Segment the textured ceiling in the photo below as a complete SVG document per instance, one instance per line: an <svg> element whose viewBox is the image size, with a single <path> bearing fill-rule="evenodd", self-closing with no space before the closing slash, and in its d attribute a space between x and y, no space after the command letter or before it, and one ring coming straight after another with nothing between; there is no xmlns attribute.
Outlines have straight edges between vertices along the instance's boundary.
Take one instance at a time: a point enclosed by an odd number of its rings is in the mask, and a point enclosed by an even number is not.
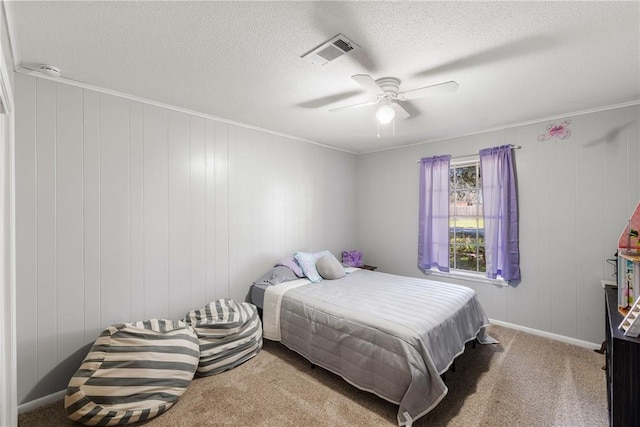
<svg viewBox="0 0 640 427"><path fill-rule="evenodd" d="M460 135L535 119L633 101L640 99L640 2L217 2L5 2L16 67L30 68L46 62L60 68L62 77L351 151L365 152ZM453 80L461 84L457 93L412 100L407 107L414 116L395 122L395 137L390 127L382 127L377 137L374 105L331 114L331 108L373 99L349 77L355 74L370 74L375 78L391 76L401 79L401 91ZM323 66L314 66L299 57L340 32L362 48Z"/></svg>

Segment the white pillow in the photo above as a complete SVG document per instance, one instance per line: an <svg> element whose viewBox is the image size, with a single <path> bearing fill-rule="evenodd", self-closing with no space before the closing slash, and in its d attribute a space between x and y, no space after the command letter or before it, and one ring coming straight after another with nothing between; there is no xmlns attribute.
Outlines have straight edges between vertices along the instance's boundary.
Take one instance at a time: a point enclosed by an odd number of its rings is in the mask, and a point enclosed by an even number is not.
<svg viewBox="0 0 640 427"><path fill-rule="evenodd" d="M345 272L344 268L338 260L332 255L326 255L319 258L316 264L316 268L318 272L324 279L333 280L338 279L344 276Z"/></svg>

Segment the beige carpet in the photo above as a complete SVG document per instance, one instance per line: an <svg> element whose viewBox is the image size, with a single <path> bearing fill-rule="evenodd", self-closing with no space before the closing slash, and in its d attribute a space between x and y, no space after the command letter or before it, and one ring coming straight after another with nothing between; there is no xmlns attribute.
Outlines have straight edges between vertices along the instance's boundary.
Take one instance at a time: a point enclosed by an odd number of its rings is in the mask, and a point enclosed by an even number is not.
<svg viewBox="0 0 640 427"><path fill-rule="evenodd" d="M604 361L604 356L589 350L498 326L490 326L489 333L501 342L496 345L470 345L456 361L456 371L447 373L445 379L450 392L435 409L417 421L413 426L608 426ZM175 406L163 415L144 424L155 427L232 425L238 426L396 426L397 406L366 392L360 391L340 378L320 368L313 369L305 359L277 343L265 340L264 349L253 359L231 371L213 377L196 379ZM60 401L19 416L19 426L78 426L66 418Z"/></svg>

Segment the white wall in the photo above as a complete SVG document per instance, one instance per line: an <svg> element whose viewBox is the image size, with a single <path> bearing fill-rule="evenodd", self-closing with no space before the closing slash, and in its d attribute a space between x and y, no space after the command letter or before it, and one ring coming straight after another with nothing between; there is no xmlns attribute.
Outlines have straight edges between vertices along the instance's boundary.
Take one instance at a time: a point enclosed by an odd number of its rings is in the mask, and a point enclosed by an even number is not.
<svg viewBox="0 0 640 427"><path fill-rule="evenodd" d="M14 274L14 259L13 224L14 220L13 211L14 207L13 196L13 168L12 117L12 113L8 114L0 114L0 239L2 243L0 247L0 426L14 426L17 422L16 380L15 297Z"/></svg>
<svg viewBox="0 0 640 427"><path fill-rule="evenodd" d="M336 254L355 245L356 156L250 129L44 79L18 74L16 78L17 206L18 397L20 404L64 389L100 330L111 324L155 317L182 318L186 311L223 296L244 300L251 284L280 258L299 250L331 250Z"/></svg>
<svg viewBox="0 0 640 427"><path fill-rule="evenodd" d="M13 63L4 11L4 4L0 4L0 103L4 114L0 114L0 275L0 426L12 426L17 424L16 373L15 286L14 203L14 175L13 160L14 156L13 119Z"/></svg>
<svg viewBox="0 0 640 427"><path fill-rule="evenodd" d="M546 122L371 154L358 156L358 245L365 253L365 262L379 266L381 271L419 277L424 277L417 267L418 158L442 154L463 155L477 152L482 148L512 143L523 147L514 151L518 180L522 282L516 287L503 287L466 281L456 281L476 289L490 318L567 337L598 344L604 339L604 296L599 280L609 279L614 269L604 261L613 256L619 236L640 198L640 106L622 108L571 117L571 138L537 142L537 136L545 131Z"/></svg>

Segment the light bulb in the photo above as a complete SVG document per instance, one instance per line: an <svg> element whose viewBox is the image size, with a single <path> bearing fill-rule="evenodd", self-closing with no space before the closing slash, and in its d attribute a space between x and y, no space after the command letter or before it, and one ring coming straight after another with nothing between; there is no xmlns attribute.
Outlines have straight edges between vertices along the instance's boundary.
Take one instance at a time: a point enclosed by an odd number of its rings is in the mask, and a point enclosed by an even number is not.
<svg viewBox="0 0 640 427"><path fill-rule="evenodd" d="M377 112L376 115L377 120L382 124L386 124L390 123L393 119L395 115L395 110L389 104L385 104L381 106L380 107Z"/></svg>

